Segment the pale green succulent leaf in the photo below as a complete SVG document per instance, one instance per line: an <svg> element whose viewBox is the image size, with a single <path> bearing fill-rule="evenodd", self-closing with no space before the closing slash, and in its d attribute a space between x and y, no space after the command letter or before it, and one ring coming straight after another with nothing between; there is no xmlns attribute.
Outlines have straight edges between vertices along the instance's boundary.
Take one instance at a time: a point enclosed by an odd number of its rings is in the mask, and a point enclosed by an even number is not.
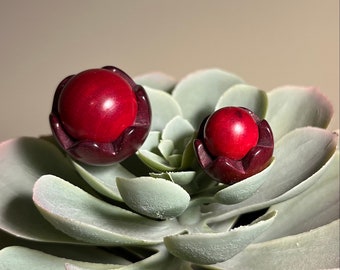
<svg viewBox="0 0 340 270"><path fill-rule="evenodd" d="M176 217L183 213L188 206L190 199L189 194L180 186L170 181L160 178L147 177L129 178L119 178L117 180L117 186L125 203L133 210L143 215L159 219L164 219Z"/></svg>
<svg viewBox="0 0 340 270"><path fill-rule="evenodd" d="M96 198L75 186L59 178L52 175L44 175L35 183L33 193L33 200L40 212L53 226L74 238L85 242L103 246L108 245L112 246L131 245L152 245L162 242L163 237L183 230L175 220L160 222L149 219L116 206L110 204Z"/></svg>
<svg viewBox="0 0 340 270"><path fill-rule="evenodd" d="M131 263L127 265L119 266L115 266L114 268L110 268L110 265L107 265L107 268L102 268L108 270L112 269L127 270L136 270L147 269L154 270L152 269L172 270L176 269L187 270L191 270L191 264L187 262L181 260L175 257L162 248L161 250L152 255L134 263ZM65 266L66 270L87 270L90 268L86 268L74 265L70 263L66 263Z"/></svg>
<svg viewBox="0 0 340 270"><path fill-rule="evenodd" d="M214 222L210 223L203 223L203 226L207 226L208 228L209 229L214 231L215 232L225 232L229 230L232 230L234 226L239 218L239 216L235 216L229 219L222 219L218 221L215 220Z"/></svg>
<svg viewBox="0 0 340 270"><path fill-rule="evenodd" d="M98 192L110 198L115 200L122 201L121 197L116 184L116 177L134 177L136 176L129 171L120 164L118 163L108 166L94 166L83 164L78 163L74 161L73 163L76 170L83 178L88 184Z"/></svg>
<svg viewBox="0 0 340 270"><path fill-rule="evenodd" d="M51 255L57 256L58 257L67 258L78 261L95 262L100 262L110 264L121 264L125 265L131 262L125 259L99 247L89 245L79 244L73 244L71 245L67 243L64 244L60 243L39 242L35 241L27 240L13 236L0 230L0 250L6 247L13 246L19 246L42 251L46 252Z"/></svg>
<svg viewBox="0 0 340 270"><path fill-rule="evenodd" d="M329 100L319 92L316 88L312 87L284 86L274 89L268 93L268 109L266 118L272 129L275 141L277 141L290 131L296 128L308 126L312 126L326 128L331 119L333 112L332 106Z"/></svg>
<svg viewBox="0 0 340 270"><path fill-rule="evenodd" d="M135 263L129 265L116 268L110 268L109 266L104 269L109 270L113 269L126 270L135 270L148 269L152 270L154 269L171 270L178 269L189 270L193 269L189 266L186 267L188 268L182 268L183 265L189 265L188 263L181 261L178 259L169 254L165 254L165 255L159 258L158 259L157 254L153 256L151 256L151 257ZM70 264L66 264L65 266L65 270L92 270L90 269L72 265Z"/></svg>
<svg viewBox="0 0 340 270"><path fill-rule="evenodd" d="M158 178L162 178L167 179L173 182L182 186L187 185L194 179L196 175L196 171L174 171L172 172L152 173L150 173L150 176Z"/></svg>
<svg viewBox="0 0 340 270"><path fill-rule="evenodd" d="M253 195L264 182L264 181L269 180L267 176L273 167L275 160L273 160L269 166L259 173L252 176L244 180L229 186L221 190L215 194L215 198L217 202L224 204L235 204L247 199Z"/></svg>
<svg viewBox="0 0 340 270"><path fill-rule="evenodd" d="M181 166L182 158L182 154L173 154L169 156L168 156L167 160L168 160L170 165L176 168L179 168Z"/></svg>
<svg viewBox="0 0 340 270"><path fill-rule="evenodd" d="M277 213L273 212L264 216L259 220L253 224L246 226L239 227L230 231L215 233L199 233L185 234L169 236L164 239L164 243L170 253L184 260L199 264L212 264L228 260L240 252L248 245L259 235L265 231L272 223Z"/></svg>
<svg viewBox="0 0 340 270"><path fill-rule="evenodd" d="M212 113L219 98L225 91L233 85L244 82L240 78L233 74L217 69L209 69L205 70L201 70L190 74L181 80L176 86L173 91L173 96L180 106L182 110L183 116L186 119L192 124L194 128L198 128L202 120L208 115Z"/></svg>
<svg viewBox="0 0 340 270"><path fill-rule="evenodd" d="M318 171L331 157L335 151L337 144L338 136L330 131L313 127L307 127L294 130L282 138L276 145L274 149L274 156L276 161L267 176L268 178L261 187L257 196L268 199L276 197L288 191Z"/></svg>
<svg viewBox="0 0 340 270"><path fill-rule="evenodd" d="M179 116L177 116L167 123L162 133L162 139L165 140L169 140L173 141L175 148L179 153L183 153L184 149L188 142L191 138L195 130L194 129L190 122L183 118Z"/></svg>
<svg viewBox="0 0 340 270"><path fill-rule="evenodd" d="M193 146L193 142L197 135L196 132L195 132L187 143L183 152L181 165L180 169L185 170L192 170L193 168L197 168L198 163L195 154L196 156L195 151Z"/></svg>
<svg viewBox="0 0 340 270"><path fill-rule="evenodd" d="M149 269L151 270L155 269L170 270L178 269L185 270L189 270L193 269L189 266L189 263L182 261L168 253L164 248L161 248L161 250L153 255L135 263L121 267L119 270L145 270Z"/></svg>
<svg viewBox="0 0 340 270"><path fill-rule="evenodd" d="M158 147L160 140L161 136L161 132L159 131L150 131L146 139L143 144L140 148L139 150L142 150L155 151Z"/></svg>
<svg viewBox="0 0 340 270"><path fill-rule="evenodd" d="M149 87L155 89L162 90L168 92L169 92L173 89L177 82L174 78L162 72L152 72L150 73L143 74L135 77L134 78L135 83L141 85Z"/></svg>
<svg viewBox="0 0 340 270"><path fill-rule="evenodd" d="M225 92L223 94L218 101L216 105L215 110L219 109L223 107L232 106L244 107L254 112L261 119L265 117L268 101L267 95L265 91L261 90L256 87L250 85L244 84L236 84L231 87Z"/></svg>
<svg viewBox="0 0 340 270"><path fill-rule="evenodd" d="M313 230L303 233L289 236L261 243L251 244L244 250L229 260L212 267L199 266L194 269L210 269L221 270L225 269L232 270L273 270L271 269L280 270L295 269L299 270L322 269L338 269L339 265L339 219L331 223Z"/></svg>
<svg viewBox="0 0 340 270"><path fill-rule="evenodd" d="M181 108L177 102L170 94L163 91L154 89L147 87L145 87L151 106L152 110L151 131L159 131L163 130L166 124L174 117L182 114Z"/></svg>
<svg viewBox="0 0 340 270"><path fill-rule="evenodd" d="M12 246L0 250L0 270L15 270L19 269L42 270L65 270L65 264L70 263L76 266L78 266L84 269L99 270L112 269L116 269L122 266L121 265L109 264L96 263L92 263L77 261L58 257L39 251L23 247L17 246Z"/></svg>
<svg viewBox="0 0 340 270"><path fill-rule="evenodd" d="M212 212L211 217L208 218L209 222L216 220L226 219L249 212L259 210L292 198L306 190L316 183L329 168L329 164L331 164L331 157L335 155L335 149L337 141L337 136L329 131L313 127L307 127L294 130L285 136L281 141L274 152L275 162L267 175L268 179L262 185L253 196L237 204L229 205L217 205L207 206L206 211Z"/></svg>
<svg viewBox="0 0 340 270"><path fill-rule="evenodd" d="M156 154L150 151L146 150L139 150L137 153L137 155L142 162L143 162L149 167L153 170L157 172L170 171L172 171L176 169L176 167L170 165L168 161L163 157Z"/></svg>
<svg viewBox="0 0 340 270"><path fill-rule="evenodd" d="M158 149L164 158L167 159L173 152L175 148L174 143L172 140L168 139L161 139L158 145Z"/></svg>
<svg viewBox="0 0 340 270"><path fill-rule="evenodd" d="M37 241L65 243L79 243L79 241L71 238L52 227L40 214L35 207L32 201L32 189L35 182L42 174L52 174L69 179L75 184L85 189L84 182L75 171L69 160L65 156L56 146L45 140L35 138L24 137L7 141L0 143L0 188L1 192L0 201L0 229L21 238Z"/></svg>
<svg viewBox="0 0 340 270"><path fill-rule="evenodd" d="M311 187L305 191L293 198L270 207L269 211L278 210L278 215L271 227L255 241L260 242L266 241L311 230L329 223L339 218L340 213L339 205L340 207L339 200L340 193L339 186L339 151L337 151L330 161L325 172L317 182Z"/></svg>

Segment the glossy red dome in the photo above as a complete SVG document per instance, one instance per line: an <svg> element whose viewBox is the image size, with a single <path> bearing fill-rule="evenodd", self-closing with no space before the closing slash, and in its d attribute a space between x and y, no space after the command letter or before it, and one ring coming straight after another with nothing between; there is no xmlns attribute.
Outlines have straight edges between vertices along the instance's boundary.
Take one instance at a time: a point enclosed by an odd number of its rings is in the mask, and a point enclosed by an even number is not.
<svg viewBox="0 0 340 270"><path fill-rule="evenodd" d="M137 109L137 103L135 94L131 86L120 74L104 69L90 69L77 74L67 81L60 95L58 103L58 113L62 124L66 132L75 139L80 140L86 140L98 142L111 142L118 138L126 128L132 125L136 119Z"/></svg>
<svg viewBox="0 0 340 270"><path fill-rule="evenodd" d="M236 160L242 159L258 142L259 134L257 123L250 114L248 110L238 107L225 107L213 113L208 119L204 128L204 144L212 156L224 156Z"/></svg>

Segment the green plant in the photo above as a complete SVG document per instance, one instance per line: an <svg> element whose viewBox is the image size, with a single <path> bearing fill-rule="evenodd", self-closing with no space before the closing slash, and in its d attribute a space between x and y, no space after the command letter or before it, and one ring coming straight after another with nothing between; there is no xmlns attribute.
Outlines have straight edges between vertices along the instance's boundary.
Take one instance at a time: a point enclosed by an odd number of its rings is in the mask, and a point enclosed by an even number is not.
<svg viewBox="0 0 340 270"><path fill-rule="evenodd" d="M151 104L152 112L151 130L145 142L137 152L124 161L108 166L94 166L82 164L71 159L59 148L52 137L32 138L24 137L0 143L0 184L2 193L0 203L0 269L125 269L314 269L339 267L339 168L338 133L326 129L333 112L329 101L314 88L290 86L280 87L267 93L247 84L237 76L217 69L197 71L176 83L170 76L159 73L153 73L135 78L136 83L144 86ZM218 109L227 106L238 106L247 108L268 121L273 132L275 144L272 163L262 171L232 185L221 184L211 179L201 168L196 160L193 145L200 124L205 117Z"/></svg>

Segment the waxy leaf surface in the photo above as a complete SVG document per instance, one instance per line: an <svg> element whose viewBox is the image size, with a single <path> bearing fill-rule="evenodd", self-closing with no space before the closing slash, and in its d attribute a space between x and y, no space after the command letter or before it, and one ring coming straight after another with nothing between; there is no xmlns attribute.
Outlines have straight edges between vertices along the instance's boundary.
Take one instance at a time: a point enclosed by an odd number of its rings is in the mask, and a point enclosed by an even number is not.
<svg viewBox="0 0 340 270"><path fill-rule="evenodd" d="M268 109L266 118L272 129L275 141L277 141L286 134L296 128L310 126L326 128L333 114L333 109L331 103L313 87L308 87L287 86L274 89L268 93Z"/></svg>
<svg viewBox="0 0 340 270"><path fill-rule="evenodd" d="M236 84L228 89L219 99L216 105L215 110L219 109L223 107L232 106L244 107L250 110L256 114L261 119L265 117L267 106L268 101L266 93L264 91L252 86L244 84Z"/></svg>
<svg viewBox="0 0 340 270"><path fill-rule="evenodd" d="M227 260L234 256L241 251L255 239L259 235L265 231L272 223L277 213L273 212L262 217L262 219L251 225L239 227L230 231L218 233L197 233L177 235L166 237L164 240L165 245L169 251L171 253L178 257L191 262L199 264L212 264Z"/></svg>
<svg viewBox="0 0 340 270"><path fill-rule="evenodd" d="M69 259L62 258L50 255L40 251L35 250L17 246L13 246L0 250L0 269L3 270L26 269L33 270L65 270L65 264L70 263L83 269L99 270L114 269L121 267L120 265L108 264L96 263L92 263L77 261Z"/></svg>
<svg viewBox="0 0 340 270"><path fill-rule="evenodd" d="M264 270L279 270L296 269L300 270L323 269L338 269L339 265L339 219L329 224L308 232L277 239L271 241L249 245L246 249L227 261L211 267L196 267L197 270L201 269L220 270L228 269L233 270L251 270L255 269Z"/></svg>
<svg viewBox="0 0 340 270"><path fill-rule="evenodd" d="M154 218L163 219L176 217L183 213L188 206L190 199L189 194L180 186L170 181L161 178L145 177L141 177L137 178L118 178L117 181L118 188L125 203L132 209L141 214Z"/></svg>
<svg viewBox="0 0 340 270"><path fill-rule="evenodd" d="M116 177L135 177L135 175L125 168L119 163L114 164L109 166L94 166L73 162L74 166L76 170L88 184L94 188L98 192L112 199L116 200L121 201L122 199L118 190L116 182Z"/></svg>
<svg viewBox="0 0 340 270"><path fill-rule="evenodd" d="M170 121L174 116L182 115L182 112L180 106L172 96L166 92L154 89L145 86L146 93L147 92L152 109L152 113L151 128L152 132L157 130L160 131L164 128L166 123Z"/></svg>
<svg viewBox="0 0 340 270"><path fill-rule="evenodd" d="M32 193L33 185L40 176L46 174L53 174L68 179L77 185L82 186L85 190L84 182L78 175L69 161L59 149L51 143L41 139L24 137L22 138L5 141L0 144L0 188L1 192L0 201L0 229L19 237L36 241L43 241L64 243L79 242L54 229L40 214L35 207L32 201Z"/></svg>
<svg viewBox="0 0 340 270"><path fill-rule="evenodd" d="M318 181L308 189L291 199L272 206L270 207L269 211L278 211L278 215L271 227L255 241L261 242L304 232L312 230L332 222L333 221L339 219L340 212L339 195L340 197L339 182L339 152L338 150L327 165L327 168Z"/></svg>
<svg viewBox="0 0 340 270"><path fill-rule="evenodd" d="M161 222L152 220L105 202L94 197L73 185L57 177L50 175L44 175L36 183L34 187L33 196L34 203L45 218L58 229L74 238L85 242L103 246L108 245L112 246L129 245L151 245L160 243L165 236L183 231L175 220Z"/></svg>
<svg viewBox="0 0 340 270"><path fill-rule="evenodd" d="M174 78L164 73L160 72L154 72L150 73L144 74L134 77L134 81L138 84L149 87L155 89L166 91L166 92L170 92L174 87L177 82Z"/></svg>

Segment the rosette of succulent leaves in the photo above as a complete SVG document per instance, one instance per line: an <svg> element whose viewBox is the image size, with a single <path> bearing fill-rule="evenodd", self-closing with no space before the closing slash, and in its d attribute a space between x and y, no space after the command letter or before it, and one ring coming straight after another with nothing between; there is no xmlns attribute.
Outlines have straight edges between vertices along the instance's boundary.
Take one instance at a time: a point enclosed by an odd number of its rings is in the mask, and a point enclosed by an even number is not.
<svg viewBox="0 0 340 270"><path fill-rule="evenodd" d="M283 86L266 92L247 84L236 75L217 69L206 69L190 74L177 82L173 78L162 73L152 73L136 77L135 81L145 87L152 106L152 125L148 138L135 155L120 163L109 166L98 167L81 164L71 160L60 150L51 137L23 137L2 142L0 146L0 183L1 187L0 206L0 269L125 269L321 269L339 267L339 166L338 133L326 129L333 113L331 103L315 87ZM198 165L193 151L192 142L201 121L215 110L225 106L241 106L249 109L268 121L273 131L275 142L273 161L266 169L255 175L230 186L219 183L209 178Z"/></svg>

